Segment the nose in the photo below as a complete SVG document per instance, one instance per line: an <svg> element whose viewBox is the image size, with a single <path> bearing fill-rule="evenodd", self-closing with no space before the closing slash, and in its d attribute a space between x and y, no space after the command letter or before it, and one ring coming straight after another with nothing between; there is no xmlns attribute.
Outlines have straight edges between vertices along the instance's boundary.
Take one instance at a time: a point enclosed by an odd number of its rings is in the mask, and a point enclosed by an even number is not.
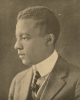
<svg viewBox="0 0 80 100"><path fill-rule="evenodd" d="M14 46L15 49L23 49L23 47L20 41L18 40L17 40Z"/></svg>

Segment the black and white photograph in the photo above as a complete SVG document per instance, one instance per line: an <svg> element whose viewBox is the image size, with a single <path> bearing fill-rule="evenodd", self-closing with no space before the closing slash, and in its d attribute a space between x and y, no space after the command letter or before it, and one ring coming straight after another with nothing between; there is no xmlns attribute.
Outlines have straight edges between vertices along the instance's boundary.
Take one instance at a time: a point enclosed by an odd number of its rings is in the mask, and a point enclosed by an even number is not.
<svg viewBox="0 0 80 100"><path fill-rule="evenodd" d="M80 0L0 0L0 100L80 100Z"/></svg>

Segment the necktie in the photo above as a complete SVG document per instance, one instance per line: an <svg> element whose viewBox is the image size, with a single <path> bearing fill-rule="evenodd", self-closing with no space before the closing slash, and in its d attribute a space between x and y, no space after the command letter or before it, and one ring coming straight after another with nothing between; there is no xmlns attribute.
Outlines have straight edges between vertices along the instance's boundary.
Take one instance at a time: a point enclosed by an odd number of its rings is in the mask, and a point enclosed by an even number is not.
<svg viewBox="0 0 80 100"><path fill-rule="evenodd" d="M31 88L36 94L37 92L39 88L40 87L36 84L38 79L41 77L38 71L35 71L33 79L31 86Z"/></svg>

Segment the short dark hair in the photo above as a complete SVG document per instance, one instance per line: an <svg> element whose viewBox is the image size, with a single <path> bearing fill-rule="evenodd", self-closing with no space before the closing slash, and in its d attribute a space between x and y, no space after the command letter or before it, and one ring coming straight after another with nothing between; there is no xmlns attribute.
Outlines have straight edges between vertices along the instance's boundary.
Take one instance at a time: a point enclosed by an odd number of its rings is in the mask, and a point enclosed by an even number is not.
<svg viewBox="0 0 80 100"><path fill-rule="evenodd" d="M34 19L38 21L38 23L39 21L41 25L46 25L46 34L48 34L52 33L53 34L55 38L55 43L57 41L60 31L60 25L58 20L53 12L54 11L52 11L46 7L42 6L35 6L33 7L29 7L20 12L19 13L17 19L17 21L21 19L33 18Z"/></svg>

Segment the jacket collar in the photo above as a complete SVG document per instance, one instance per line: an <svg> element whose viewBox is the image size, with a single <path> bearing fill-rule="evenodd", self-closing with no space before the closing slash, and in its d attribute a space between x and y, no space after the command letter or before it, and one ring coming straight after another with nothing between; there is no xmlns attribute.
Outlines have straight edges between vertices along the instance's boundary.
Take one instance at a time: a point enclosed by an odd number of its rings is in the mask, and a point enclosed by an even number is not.
<svg viewBox="0 0 80 100"><path fill-rule="evenodd" d="M66 83L64 79L66 76L67 78L68 73L68 69L65 65L66 61L60 56L59 57L54 68L51 73L48 79L44 90L40 99L41 100L50 100L55 97L58 92L64 87Z"/></svg>

